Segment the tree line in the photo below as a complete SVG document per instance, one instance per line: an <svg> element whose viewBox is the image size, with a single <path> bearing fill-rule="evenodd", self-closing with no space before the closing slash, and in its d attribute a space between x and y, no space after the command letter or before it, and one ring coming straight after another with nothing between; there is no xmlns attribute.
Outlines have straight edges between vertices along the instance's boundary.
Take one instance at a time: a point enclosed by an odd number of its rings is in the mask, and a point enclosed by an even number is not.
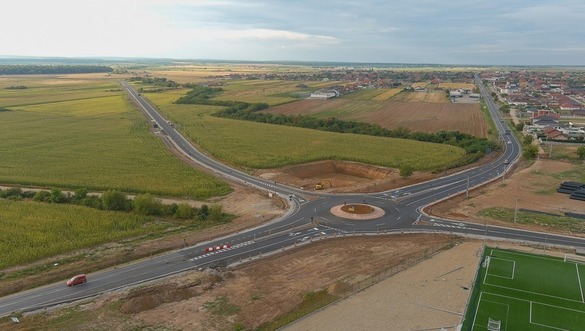
<svg viewBox="0 0 585 331"><path fill-rule="evenodd" d="M21 75L44 74L59 74L82 73L98 73L103 72L108 73L113 71L112 67L97 65L0 65L0 75Z"/></svg>
<svg viewBox="0 0 585 331"><path fill-rule="evenodd" d="M169 88L176 88L180 86L179 84L173 81L163 77L140 77L136 76L128 79L128 81L135 82L139 82L143 84L147 84L147 85L164 87Z"/></svg>
<svg viewBox="0 0 585 331"><path fill-rule="evenodd" d="M4 190L0 190L0 198L17 201L22 200L29 200L46 203L71 204L79 205L102 210L133 212L140 215L153 216L163 216L184 220L194 220L227 221L233 217L231 215L224 213L221 205L215 205L209 206L205 204L199 208L193 207L187 203L174 203L167 205L163 204L161 200L148 193L136 195L132 200L124 192L113 190L109 190L99 195L90 195L87 189L83 188L76 190L73 194L69 193L64 193L60 189L54 188L49 191L45 190L34 191L26 190L19 188L11 188Z"/></svg>

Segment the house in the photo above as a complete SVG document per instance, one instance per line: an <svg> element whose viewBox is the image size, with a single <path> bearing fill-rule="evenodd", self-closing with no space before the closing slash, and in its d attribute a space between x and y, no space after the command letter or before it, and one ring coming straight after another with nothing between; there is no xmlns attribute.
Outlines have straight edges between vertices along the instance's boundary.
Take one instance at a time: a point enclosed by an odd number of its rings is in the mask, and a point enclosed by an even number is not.
<svg viewBox="0 0 585 331"><path fill-rule="evenodd" d="M543 129L543 132L547 138L548 139L562 140L566 140L567 138L562 132L554 128L550 127Z"/></svg>
<svg viewBox="0 0 585 331"><path fill-rule="evenodd" d="M545 117L553 119L557 119L557 123L560 118L560 114L557 113L551 110L545 109L540 109L536 111L533 111L532 114L531 120L533 120L541 117Z"/></svg>

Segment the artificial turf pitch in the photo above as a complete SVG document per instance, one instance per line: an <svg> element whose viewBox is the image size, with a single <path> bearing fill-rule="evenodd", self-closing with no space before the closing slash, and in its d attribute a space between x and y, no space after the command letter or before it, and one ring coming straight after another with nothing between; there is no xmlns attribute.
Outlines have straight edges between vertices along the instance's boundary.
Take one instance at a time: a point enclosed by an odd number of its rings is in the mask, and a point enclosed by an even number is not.
<svg viewBox="0 0 585 331"><path fill-rule="evenodd" d="M463 324L462 330L472 330L477 331L488 330L488 320L500 321L500 330L526 330L585 330L585 262L566 262L561 258L486 247Z"/></svg>

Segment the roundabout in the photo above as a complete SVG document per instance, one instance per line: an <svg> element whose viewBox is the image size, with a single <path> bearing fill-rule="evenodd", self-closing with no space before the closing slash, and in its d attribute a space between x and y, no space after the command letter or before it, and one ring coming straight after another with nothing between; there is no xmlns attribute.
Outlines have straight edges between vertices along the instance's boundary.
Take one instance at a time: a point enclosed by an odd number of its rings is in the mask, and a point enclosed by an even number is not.
<svg viewBox="0 0 585 331"><path fill-rule="evenodd" d="M385 215L385 211L381 208L375 206L364 204L344 204L335 206L330 209L331 214L341 218L352 220L371 220L383 217Z"/></svg>

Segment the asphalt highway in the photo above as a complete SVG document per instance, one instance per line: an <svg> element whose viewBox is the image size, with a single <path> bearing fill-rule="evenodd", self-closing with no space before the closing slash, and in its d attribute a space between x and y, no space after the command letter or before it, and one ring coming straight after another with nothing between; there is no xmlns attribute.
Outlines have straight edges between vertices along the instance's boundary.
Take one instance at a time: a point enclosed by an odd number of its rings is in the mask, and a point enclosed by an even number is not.
<svg viewBox="0 0 585 331"><path fill-rule="evenodd" d="M510 240L545 244L581 248L585 248L585 239L443 219L431 216L423 212L423 208L435 202L460 194L465 194L467 190L494 181L505 181L509 167L519 160L521 151L519 142L509 131L488 91L476 75L476 82L500 133L504 152L493 162L434 180L375 194L334 194L311 192L258 178L222 164L195 148L179 131L175 124L168 121L135 90L124 81L120 84L146 115L183 154L214 172L218 177L252 186L281 197L289 202L290 207L284 216L255 228L138 261L90 274L86 284L66 288L65 281L0 298L0 317L19 311L30 311L91 297L106 292L164 277L184 271L238 264L324 239L347 236L413 232L449 233L480 238ZM339 218L330 212L331 208L346 203L365 203L384 209L384 217L369 221L355 221Z"/></svg>

